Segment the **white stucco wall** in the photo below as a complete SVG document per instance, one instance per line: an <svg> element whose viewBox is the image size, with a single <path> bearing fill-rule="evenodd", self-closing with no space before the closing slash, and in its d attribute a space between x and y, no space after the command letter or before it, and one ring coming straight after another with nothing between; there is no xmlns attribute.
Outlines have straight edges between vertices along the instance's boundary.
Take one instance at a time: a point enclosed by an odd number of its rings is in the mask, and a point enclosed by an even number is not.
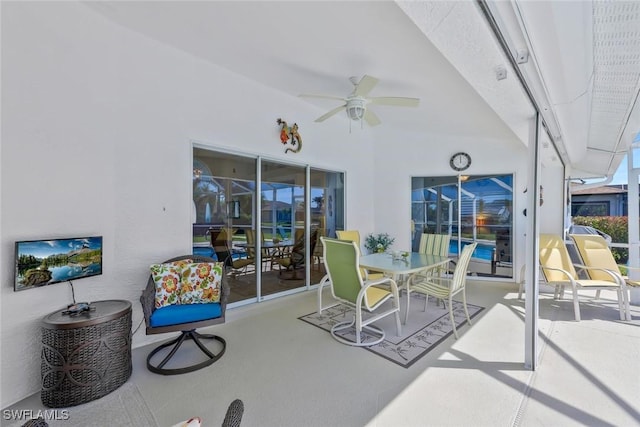
<svg viewBox="0 0 640 427"><path fill-rule="evenodd" d="M454 128L449 135L404 135L400 142L391 126L349 130L348 121L337 116L319 125L312 121L324 112L295 97L288 96L112 23L80 3L60 3L2 2L2 111L0 251L1 279L0 373L1 379L0 407L5 407L40 390L40 321L44 315L71 302L70 289L65 283L17 293L13 292L13 245L16 240L93 235L104 235L104 275L76 282L76 300L125 299L133 303L133 328L143 320L138 298L146 282L150 263L191 251L191 149L193 142L215 148L259 155L346 173L346 227L358 229L363 237L370 232L387 232L396 237L396 248L409 248L411 176L452 175L448 159L455 151L466 151L474 158L469 174L514 173L515 237L524 235L526 217L520 214L525 204L527 150L482 99L460 101L466 108L467 127L479 125L474 138L457 136ZM284 156L279 140L277 117L298 123L305 144L301 154ZM145 337L142 327L133 337L134 347L167 337ZM525 251L516 239L516 263ZM549 193L545 183L545 208Z"/></svg>
<svg viewBox="0 0 640 427"><path fill-rule="evenodd" d="M150 263L191 251L191 141L310 164L314 166L347 172L347 224L356 224L365 232L373 229L372 149L367 129L349 134L347 121L339 118L321 125L312 122L322 112L297 98L289 97L104 20L80 3L60 3L2 2L2 62L1 267L1 386L0 407L5 407L40 390L40 321L43 316L72 302L70 288L64 283L22 292L13 292L13 245L16 240L93 235L104 236L104 275L75 282L76 300L126 299L133 303L133 328L141 322L142 315L138 297L146 282ZM284 156L278 136L277 117L299 124L305 147L300 154ZM145 337L143 327L132 338L135 347L167 336Z"/></svg>
<svg viewBox="0 0 640 427"><path fill-rule="evenodd" d="M395 237L394 248L403 250L411 247L410 223L411 219L411 176L454 176L458 174L449 167L449 158L455 153L461 151L469 153L472 159L472 165L463 173L471 175L496 174L514 174L514 180L514 257L516 265L524 258L524 242L517 238L525 235L526 217L521 214L527 199L523 192L526 187L527 149L504 126L490 110L474 112L486 116L486 120L494 121L494 131L490 134L479 134L473 138L451 135L422 135L419 141L407 141L408 150L376 150L376 170L385 172L376 175L376 186L378 193L375 203L375 232L386 232ZM376 140L377 147L382 143Z"/></svg>

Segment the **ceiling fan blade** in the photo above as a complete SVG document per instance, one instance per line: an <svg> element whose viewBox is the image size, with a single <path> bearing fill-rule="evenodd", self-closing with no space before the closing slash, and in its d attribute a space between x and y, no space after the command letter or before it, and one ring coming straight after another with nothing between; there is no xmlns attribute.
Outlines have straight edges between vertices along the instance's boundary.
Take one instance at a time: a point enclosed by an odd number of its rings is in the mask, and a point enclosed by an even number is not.
<svg viewBox="0 0 640 427"><path fill-rule="evenodd" d="M381 122L377 115L370 110L368 108L365 112L364 116L364 120L371 126L376 126L380 124L381 124Z"/></svg>
<svg viewBox="0 0 640 427"><path fill-rule="evenodd" d="M368 99L371 104L395 106L416 107L419 105L419 98L397 97L373 97Z"/></svg>
<svg viewBox="0 0 640 427"><path fill-rule="evenodd" d="M343 110L345 110L346 106L346 104L345 104L331 110L325 114L316 119L315 122L322 122L327 119L334 115Z"/></svg>
<svg viewBox="0 0 640 427"><path fill-rule="evenodd" d="M359 96L364 97L378 84L379 80L376 78L368 75L364 75L364 76L356 86L354 92L354 96Z"/></svg>
<svg viewBox="0 0 640 427"><path fill-rule="evenodd" d="M327 99L344 101L346 99L343 97L328 95L306 94L299 94L298 97L315 98Z"/></svg>

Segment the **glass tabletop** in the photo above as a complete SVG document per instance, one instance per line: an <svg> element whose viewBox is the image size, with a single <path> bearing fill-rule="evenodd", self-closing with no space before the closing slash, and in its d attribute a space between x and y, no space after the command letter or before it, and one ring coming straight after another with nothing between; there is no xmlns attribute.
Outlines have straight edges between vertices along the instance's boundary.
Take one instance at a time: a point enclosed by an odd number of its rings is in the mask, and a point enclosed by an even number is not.
<svg viewBox="0 0 640 427"><path fill-rule="evenodd" d="M360 266L369 269L391 274L407 274L448 263L451 259L445 256L412 252L408 256L400 259L395 259L390 253L378 253L362 256L360 259Z"/></svg>

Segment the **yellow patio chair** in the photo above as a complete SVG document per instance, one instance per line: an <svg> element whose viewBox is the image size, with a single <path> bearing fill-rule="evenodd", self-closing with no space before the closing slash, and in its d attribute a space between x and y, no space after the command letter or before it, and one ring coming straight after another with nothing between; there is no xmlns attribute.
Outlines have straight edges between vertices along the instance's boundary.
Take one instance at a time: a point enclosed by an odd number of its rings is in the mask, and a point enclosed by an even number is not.
<svg viewBox="0 0 640 427"><path fill-rule="evenodd" d="M638 282L630 279L626 276L622 275L613 255L605 239L599 235L592 235L583 234L579 235L570 235L577 249L583 264L577 266L585 271L589 278L595 280L612 281L609 272L614 273L617 277L618 283L624 283L621 287L624 294L624 302L626 314L626 320L631 320L627 286L638 286ZM600 290L596 290L596 299L600 298Z"/></svg>
<svg viewBox="0 0 640 427"><path fill-rule="evenodd" d="M337 230L336 233L338 239L347 241L351 241L355 242L359 250L361 249L360 235L358 230ZM385 277L383 273L364 269L363 268L361 272L366 280L377 280Z"/></svg>
<svg viewBox="0 0 640 427"><path fill-rule="evenodd" d="M539 240L539 260L545 281L549 284L556 287L554 297L562 298L565 286L571 287L572 291L575 320L581 321L578 290L587 289L597 290L599 289L616 290L618 294L618 301L621 321L625 319L623 303L627 299L623 292L624 281L618 279L619 276L608 270L600 268L590 267L584 269L600 270L603 275L598 279L579 279L564 241L559 235L549 234L541 234Z"/></svg>
<svg viewBox="0 0 640 427"><path fill-rule="evenodd" d="M453 314L453 296L462 293L462 300L464 309L469 325L471 325L471 321L466 302L466 287L467 269L473 252L477 246L477 242L475 242L464 246L453 274L452 278L445 278L419 272L410 276L407 282L407 292L417 292L425 295L425 303L424 310L426 311L428 300L428 296L432 295L441 300L448 299L448 311L454 334L457 340L458 335ZM405 315L405 323L407 322L409 310L410 298L407 298L407 305Z"/></svg>
<svg viewBox="0 0 640 427"><path fill-rule="evenodd" d="M355 242L321 237L323 248L323 259L331 287L333 297L340 302L353 308L355 312L353 318L349 321L337 323L331 328L331 335L338 341L345 344L355 346L370 346L383 342L386 333L381 329L370 324L388 315L395 315L397 335L401 335L401 326L399 313L400 308L398 288L396 283L393 279L386 277L376 280L364 280L360 271L359 263L360 253ZM350 341L336 334L341 331L355 326L355 342ZM373 341L363 342L361 334L364 329L375 339ZM375 285L386 284L387 289L380 288ZM372 315L365 318L362 313L366 311ZM384 305L387 301L391 301L391 306Z"/></svg>

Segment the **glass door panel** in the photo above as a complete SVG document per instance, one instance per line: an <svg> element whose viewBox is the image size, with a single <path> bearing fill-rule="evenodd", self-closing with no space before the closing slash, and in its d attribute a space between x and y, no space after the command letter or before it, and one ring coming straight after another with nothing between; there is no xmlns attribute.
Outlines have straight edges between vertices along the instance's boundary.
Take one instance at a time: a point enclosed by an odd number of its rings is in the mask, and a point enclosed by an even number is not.
<svg viewBox="0 0 640 427"><path fill-rule="evenodd" d="M513 175L488 175L483 176L417 177L412 178L412 220L415 224L412 239L413 250L418 250L421 234L428 233L449 234L451 237L450 256L457 256L463 246L471 242L478 242L468 270L480 276L513 277L513 222L512 217L513 187Z"/></svg>
<svg viewBox="0 0 640 427"><path fill-rule="evenodd" d="M271 161L261 160L261 181L260 192L261 216L260 233L261 245L260 254L262 258L261 265L261 297L306 287L306 268L309 264L306 250L307 244L305 199L306 201L306 167L290 165Z"/></svg>
<svg viewBox="0 0 640 427"><path fill-rule="evenodd" d="M254 222L256 177L256 159L223 153L215 151L194 147L193 156L193 253L212 257L226 264L229 269L230 296L228 303L254 299L257 297L255 258L255 248L247 245L247 235Z"/></svg>
<svg viewBox="0 0 640 427"><path fill-rule="evenodd" d="M320 237L324 236L329 237L336 237L336 230L344 229L344 173L320 170L312 168L310 172L310 206L311 230L317 230L317 238L312 252L313 256L311 272L311 284L319 283L326 272L322 260L322 253L323 249Z"/></svg>

